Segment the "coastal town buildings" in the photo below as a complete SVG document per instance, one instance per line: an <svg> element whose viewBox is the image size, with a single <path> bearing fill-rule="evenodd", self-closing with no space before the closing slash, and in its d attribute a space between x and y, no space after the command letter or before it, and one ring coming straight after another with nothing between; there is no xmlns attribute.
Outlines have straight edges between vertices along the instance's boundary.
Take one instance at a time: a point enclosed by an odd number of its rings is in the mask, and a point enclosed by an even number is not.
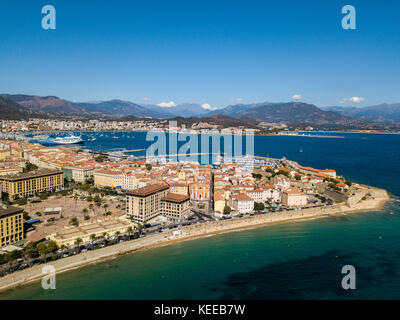
<svg viewBox="0 0 400 320"><path fill-rule="evenodd" d="M253 212L254 208L254 199L253 199L249 196L243 193L240 193L231 197L231 206L233 210L240 214L250 213Z"/></svg>
<svg viewBox="0 0 400 320"><path fill-rule="evenodd" d="M291 187L284 190L283 189L282 196L282 204L285 206L295 207L299 207L307 205L307 195L302 192L299 188L295 187Z"/></svg>
<svg viewBox="0 0 400 320"><path fill-rule="evenodd" d="M83 166L75 167L69 166L63 167L63 170L65 178L76 181L76 182L85 183L90 179L93 177L94 168L89 165L90 166Z"/></svg>
<svg viewBox="0 0 400 320"><path fill-rule="evenodd" d="M139 222L144 222L153 219L161 213L161 201L169 192L169 186L165 183L157 183L155 184L149 185L126 193L127 198L126 201L126 211L128 216L132 217L133 220Z"/></svg>
<svg viewBox="0 0 400 320"><path fill-rule="evenodd" d="M5 176L17 174L23 172L23 168L20 166L13 164L8 164L4 165L0 164L0 176Z"/></svg>
<svg viewBox="0 0 400 320"><path fill-rule="evenodd" d="M94 180L94 185L97 187L108 187L112 188L121 187L122 182L121 180L123 171L119 170L99 169L100 170L96 170L93 174Z"/></svg>
<svg viewBox="0 0 400 320"><path fill-rule="evenodd" d="M306 174L314 175L323 174L328 176L332 178L336 178L336 171L332 169L327 169L321 170L310 167L306 167L300 166L299 170L303 172Z"/></svg>
<svg viewBox="0 0 400 320"><path fill-rule="evenodd" d="M23 223L23 209L11 206L2 205L0 208L0 248L18 242L24 238Z"/></svg>
<svg viewBox="0 0 400 320"><path fill-rule="evenodd" d="M177 221L181 220L190 213L190 195L185 195L172 193L168 193L165 197L161 199L160 208L160 214L166 217Z"/></svg>
<svg viewBox="0 0 400 320"><path fill-rule="evenodd" d="M16 196L22 197L31 195L45 191L49 191L59 189L64 186L64 176L63 171L59 170L40 169L30 172L4 176L0 176L0 181L2 193L6 194L10 199Z"/></svg>

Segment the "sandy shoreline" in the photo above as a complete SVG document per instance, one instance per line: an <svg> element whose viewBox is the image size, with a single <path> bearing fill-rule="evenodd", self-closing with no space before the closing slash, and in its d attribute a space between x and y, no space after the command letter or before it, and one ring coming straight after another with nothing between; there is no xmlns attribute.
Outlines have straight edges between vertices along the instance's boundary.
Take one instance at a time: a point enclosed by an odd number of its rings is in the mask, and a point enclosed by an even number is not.
<svg viewBox="0 0 400 320"><path fill-rule="evenodd" d="M382 189L381 196L361 201L353 206L349 207L343 204L337 204L332 206L273 213L243 218L233 219L206 223L199 225L186 226L181 228L181 236L171 239L172 231L148 236L96 250L83 253L51 262L43 265L36 265L30 268L24 270L18 271L0 278L0 292L21 286L42 279L42 268L46 265L51 265L55 267L57 274L75 269L95 263L115 258L119 256L134 252L177 243L181 241L186 241L210 236L222 233L245 230L266 226L295 221L301 221L331 216L339 215L345 213L380 210L386 202L391 199L387 192Z"/></svg>

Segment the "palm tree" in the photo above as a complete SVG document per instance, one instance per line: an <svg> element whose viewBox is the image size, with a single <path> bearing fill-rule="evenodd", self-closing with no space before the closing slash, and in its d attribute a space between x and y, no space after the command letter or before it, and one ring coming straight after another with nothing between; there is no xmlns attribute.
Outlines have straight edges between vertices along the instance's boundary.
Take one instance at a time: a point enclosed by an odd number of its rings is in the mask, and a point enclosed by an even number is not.
<svg viewBox="0 0 400 320"><path fill-rule="evenodd" d="M93 209L94 207L95 206L91 203L89 206L89 209L92 210L94 215L95 215L95 213Z"/></svg>
<svg viewBox="0 0 400 320"><path fill-rule="evenodd" d="M87 208L83 208L82 211L82 212L84 216L85 221L87 216L88 210Z"/></svg>
<svg viewBox="0 0 400 320"><path fill-rule="evenodd" d="M130 240L130 236L133 231L133 229L130 225L127 229L127 232Z"/></svg>
<svg viewBox="0 0 400 320"><path fill-rule="evenodd" d="M96 202L95 204L97 208L100 208L101 204L101 202Z"/></svg>
<svg viewBox="0 0 400 320"><path fill-rule="evenodd" d="M95 234L91 234L90 237L92 249L94 248L94 244L93 243L96 238L96 235Z"/></svg>
<svg viewBox="0 0 400 320"><path fill-rule="evenodd" d="M105 204L103 205L104 211L104 215L106 215L106 213L108 206L109 205Z"/></svg>
<svg viewBox="0 0 400 320"><path fill-rule="evenodd" d="M78 246L84 241L80 238L78 238L75 240L75 244Z"/></svg>

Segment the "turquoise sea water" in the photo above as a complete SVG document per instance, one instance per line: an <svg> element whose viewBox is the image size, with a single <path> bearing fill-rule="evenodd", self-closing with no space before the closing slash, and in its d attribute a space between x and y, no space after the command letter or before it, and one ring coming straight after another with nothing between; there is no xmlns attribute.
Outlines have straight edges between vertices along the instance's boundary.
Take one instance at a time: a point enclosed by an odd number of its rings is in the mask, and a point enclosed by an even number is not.
<svg viewBox="0 0 400 320"><path fill-rule="evenodd" d="M53 291L44 291L38 282L1 294L0 299L202 299L330 299L397 299L400 295L400 215L400 202L394 200L386 205L384 211L350 214L339 217L297 222L217 235L124 256L106 263L101 263L57 276L57 289ZM385 188L396 197L400 195L400 135L362 134L342 134L346 139L256 136L255 154L276 157L286 157L317 168L335 168L338 172L355 181ZM144 133L116 133L101 137L103 142L94 141L92 147L102 144L103 149L124 147L135 149L147 146ZM347 264L355 265L357 275L357 290L350 291L341 289L341 267ZM133 142L121 137L134 134ZM111 139L118 134L121 139Z"/></svg>

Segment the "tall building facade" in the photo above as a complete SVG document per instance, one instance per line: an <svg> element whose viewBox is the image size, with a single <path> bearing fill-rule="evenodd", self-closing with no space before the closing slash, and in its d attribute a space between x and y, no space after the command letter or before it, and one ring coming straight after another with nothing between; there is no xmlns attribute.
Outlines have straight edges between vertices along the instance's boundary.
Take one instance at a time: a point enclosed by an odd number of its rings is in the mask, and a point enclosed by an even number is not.
<svg viewBox="0 0 400 320"><path fill-rule="evenodd" d="M155 217L160 214L161 200L163 198L169 193L169 186L164 183L158 183L150 185L128 192L127 191L126 207L127 215L131 216L134 220L138 222L142 222L147 221Z"/></svg>
<svg viewBox="0 0 400 320"><path fill-rule="evenodd" d="M40 169L35 171L13 175L4 176L0 176L0 182L2 189L2 193L6 194L11 198L17 196L21 197L26 196L45 191L49 191L61 188L64 186L64 179L63 170L58 170Z"/></svg>
<svg viewBox="0 0 400 320"><path fill-rule="evenodd" d="M23 225L23 210L24 209L10 206L7 207L3 205L0 209L0 247L3 247L12 244L21 240L24 238Z"/></svg>

